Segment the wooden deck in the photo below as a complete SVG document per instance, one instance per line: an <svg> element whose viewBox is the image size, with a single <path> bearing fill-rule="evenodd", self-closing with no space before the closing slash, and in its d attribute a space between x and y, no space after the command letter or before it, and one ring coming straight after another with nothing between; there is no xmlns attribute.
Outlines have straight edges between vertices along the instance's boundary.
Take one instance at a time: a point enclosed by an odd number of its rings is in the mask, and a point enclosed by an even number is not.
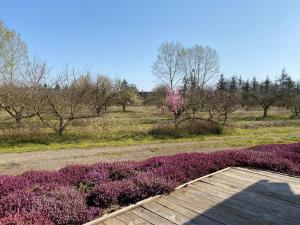
<svg viewBox="0 0 300 225"><path fill-rule="evenodd" d="M240 168L229 168L198 179L178 188L169 195L158 196L120 210L89 223L89 225L128 225L143 224L168 225L181 224L190 225L194 224L213 225L225 224L236 225L275 224L286 225L295 224L300 224L300 179L298 178L270 172Z"/></svg>

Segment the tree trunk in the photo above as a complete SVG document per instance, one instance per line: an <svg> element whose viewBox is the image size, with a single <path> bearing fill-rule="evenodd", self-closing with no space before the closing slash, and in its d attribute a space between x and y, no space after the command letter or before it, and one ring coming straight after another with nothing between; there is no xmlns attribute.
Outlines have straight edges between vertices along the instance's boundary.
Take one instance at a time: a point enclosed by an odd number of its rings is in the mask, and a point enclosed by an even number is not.
<svg viewBox="0 0 300 225"><path fill-rule="evenodd" d="M59 136L62 136L64 131L64 122L63 118L60 118L59 128L58 132Z"/></svg>
<svg viewBox="0 0 300 225"><path fill-rule="evenodd" d="M222 125L225 126L226 123L228 119L228 114L226 111L224 114L224 117Z"/></svg>
<svg viewBox="0 0 300 225"><path fill-rule="evenodd" d="M99 116L100 116L101 112L101 111L100 107L96 107L96 115Z"/></svg>
<svg viewBox="0 0 300 225"><path fill-rule="evenodd" d="M175 130L177 131L179 127L179 124L178 119L175 115L174 122Z"/></svg>
<svg viewBox="0 0 300 225"><path fill-rule="evenodd" d="M263 114L263 118L266 118L267 117L268 109L270 107L266 107L266 106L262 109L264 109Z"/></svg>
<svg viewBox="0 0 300 225"><path fill-rule="evenodd" d="M298 117L300 109L300 108L296 107L295 106L293 113L295 117Z"/></svg>
<svg viewBox="0 0 300 225"><path fill-rule="evenodd" d="M194 120L196 116L196 111L198 110L194 109L192 110L193 118Z"/></svg>
<svg viewBox="0 0 300 225"><path fill-rule="evenodd" d="M15 118L16 124L20 125L21 123L21 117L20 116L16 116Z"/></svg>

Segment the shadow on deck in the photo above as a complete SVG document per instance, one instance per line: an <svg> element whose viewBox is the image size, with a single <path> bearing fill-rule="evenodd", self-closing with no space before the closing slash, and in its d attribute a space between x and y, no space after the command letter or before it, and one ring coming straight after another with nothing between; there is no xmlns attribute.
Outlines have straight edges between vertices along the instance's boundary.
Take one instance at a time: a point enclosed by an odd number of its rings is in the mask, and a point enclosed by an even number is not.
<svg viewBox="0 0 300 225"><path fill-rule="evenodd" d="M235 194L205 211L199 215L193 218L184 224L206 224L206 222L201 220L205 217L209 218L214 224L259 224L286 225L291 224L295 225L300 224L300 195L294 194L289 184L284 182L274 182L267 180L261 180ZM228 196L226 194L233 190L225 187L219 183L219 187L224 189L222 192L211 194L211 196L202 196L204 201L215 198Z"/></svg>
<svg viewBox="0 0 300 225"><path fill-rule="evenodd" d="M257 170L240 168L229 168L198 179L178 188L168 195L158 196L120 210L91 222L87 225L133 225L137 224L150 225L172 225L176 224L181 225L225 225L256 225L260 224L277 225L296 225L300 224L300 179L298 178L275 173Z"/></svg>

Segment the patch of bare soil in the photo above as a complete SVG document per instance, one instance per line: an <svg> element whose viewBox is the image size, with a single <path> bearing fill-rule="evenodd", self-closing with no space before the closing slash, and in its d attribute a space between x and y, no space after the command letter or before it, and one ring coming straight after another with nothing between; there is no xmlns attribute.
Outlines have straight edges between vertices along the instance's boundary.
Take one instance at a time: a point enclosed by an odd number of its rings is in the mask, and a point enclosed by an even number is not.
<svg viewBox="0 0 300 225"><path fill-rule="evenodd" d="M210 149L204 146L208 144L200 141L195 141L191 142L150 144L118 147L108 147L88 149L70 149L36 152L14 153L4 153L0 154L0 174L19 174L29 170L56 170L70 164L90 164L98 162L107 162L125 160L142 160L150 157L162 155L169 155L186 152L208 152L227 149L225 147L220 149Z"/></svg>

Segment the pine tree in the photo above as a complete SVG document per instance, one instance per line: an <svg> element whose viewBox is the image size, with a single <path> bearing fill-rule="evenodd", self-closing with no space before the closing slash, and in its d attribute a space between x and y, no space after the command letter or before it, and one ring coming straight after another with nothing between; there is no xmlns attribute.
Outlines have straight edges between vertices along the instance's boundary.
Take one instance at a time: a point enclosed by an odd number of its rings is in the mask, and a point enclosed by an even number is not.
<svg viewBox="0 0 300 225"><path fill-rule="evenodd" d="M270 79L267 77L266 80L261 84L263 85L261 85L264 91L268 91L270 88L272 84Z"/></svg>
<svg viewBox="0 0 300 225"><path fill-rule="evenodd" d="M241 90L242 90L243 86L243 82L244 83L242 79L241 75L239 76L238 85L238 89Z"/></svg>
<svg viewBox="0 0 300 225"><path fill-rule="evenodd" d="M237 81L235 76L233 76L232 75L231 80L229 84L229 90L232 92L236 92L238 89Z"/></svg>
<svg viewBox="0 0 300 225"><path fill-rule="evenodd" d="M259 84L255 76L254 76L251 83L251 87L253 91L256 91L259 85Z"/></svg>
<svg viewBox="0 0 300 225"><path fill-rule="evenodd" d="M223 91L227 89L227 83L224 77L224 74L222 74L221 73L220 78L217 84L217 90L222 91Z"/></svg>
<svg viewBox="0 0 300 225"><path fill-rule="evenodd" d="M295 83L292 79L288 74L286 70L287 69L282 69L282 71L279 79L278 79L280 94L280 106L284 106L288 108L291 104L291 100L295 91Z"/></svg>
<svg viewBox="0 0 300 225"><path fill-rule="evenodd" d="M245 105L248 109L252 104L252 102L250 96L250 84L249 79L244 82L243 83L241 89L241 95L240 102L243 107L245 107Z"/></svg>
<svg viewBox="0 0 300 225"><path fill-rule="evenodd" d="M250 83L248 78L243 84L242 87L243 92L249 92L250 88Z"/></svg>

